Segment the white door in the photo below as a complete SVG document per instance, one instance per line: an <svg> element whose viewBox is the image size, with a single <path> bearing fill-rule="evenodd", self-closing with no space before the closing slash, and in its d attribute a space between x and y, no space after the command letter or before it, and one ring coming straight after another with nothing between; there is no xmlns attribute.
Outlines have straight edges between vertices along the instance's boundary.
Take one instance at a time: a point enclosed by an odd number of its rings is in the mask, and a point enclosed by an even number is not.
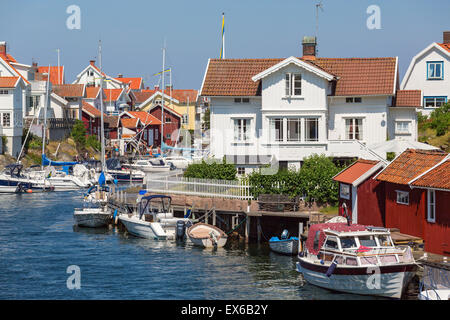
<svg viewBox="0 0 450 320"><path fill-rule="evenodd" d="M149 129L151 130L148 130L148 146L152 146L154 144L153 129Z"/></svg>

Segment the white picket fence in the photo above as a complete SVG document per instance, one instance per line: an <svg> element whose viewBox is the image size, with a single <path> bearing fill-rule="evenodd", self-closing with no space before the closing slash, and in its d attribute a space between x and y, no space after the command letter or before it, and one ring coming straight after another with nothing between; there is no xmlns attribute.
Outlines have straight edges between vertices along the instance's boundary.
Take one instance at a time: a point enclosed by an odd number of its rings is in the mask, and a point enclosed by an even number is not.
<svg viewBox="0 0 450 320"><path fill-rule="evenodd" d="M248 200L253 198L250 193L250 186L248 181L242 180L242 181L210 179L188 178L180 176L168 176L166 177L153 177L147 179L146 186L147 191L158 193L166 193L190 195L209 197Z"/></svg>

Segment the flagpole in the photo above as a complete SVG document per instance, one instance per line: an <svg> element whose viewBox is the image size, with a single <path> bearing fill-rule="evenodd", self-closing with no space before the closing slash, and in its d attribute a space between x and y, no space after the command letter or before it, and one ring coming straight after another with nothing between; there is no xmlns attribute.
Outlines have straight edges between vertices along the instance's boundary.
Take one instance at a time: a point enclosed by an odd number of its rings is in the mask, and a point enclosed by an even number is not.
<svg viewBox="0 0 450 320"><path fill-rule="evenodd" d="M43 129L42 148L42 155L45 155L46 135L47 115L48 106L49 100L49 92L50 74L50 66L49 64L48 71L47 79L46 92L46 99L44 107L44 116ZM43 160L42 158L41 165L41 170L43 170L44 169Z"/></svg>
<svg viewBox="0 0 450 320"><path fill-rule="evenodd" d="M101 45L101 40L99 40L99 54L100 74L101 79L100 84L100 99L101 125L101 156L102 172L105 172L105 157L104 136L104 130L103 107L103 76L102 72Z"/></svg>
<svg viewBox="0 0 450 320"><path fill-rule="evenodd" d="M164 101L165 81L165 71L164 73L165 67L165 42L164 40L163 55L162 75L162 90L161 109L161 147L163 146L164 140Z"/></svg>
<svg viewBox="0 0 450 320"><path fill-rule="evenodd" d="M58 84L61 84L60 69L60 49L57 49L58 65Z"/></svg>

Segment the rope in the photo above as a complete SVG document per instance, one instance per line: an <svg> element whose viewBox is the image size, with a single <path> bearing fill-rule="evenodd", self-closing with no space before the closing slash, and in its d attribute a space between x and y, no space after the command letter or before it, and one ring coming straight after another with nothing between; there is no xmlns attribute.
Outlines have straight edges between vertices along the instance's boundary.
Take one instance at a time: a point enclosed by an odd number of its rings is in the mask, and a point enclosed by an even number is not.
<svg viewBox="0 0 450 320"><path fill-rule="evenodd" d="M242 220L238 225L228 232L226 234L228 235L232 233L234 231L239 227L240 227L241 224L247 220L247 217L244 217L246 218Z"/></svg>

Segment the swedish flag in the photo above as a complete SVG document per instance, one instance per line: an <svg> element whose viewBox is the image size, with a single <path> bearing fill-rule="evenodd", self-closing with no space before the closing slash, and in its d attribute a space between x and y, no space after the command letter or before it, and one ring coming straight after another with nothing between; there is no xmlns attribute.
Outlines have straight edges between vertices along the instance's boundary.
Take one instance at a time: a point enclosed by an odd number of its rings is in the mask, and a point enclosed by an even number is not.
<svg viewBox="0 0 450 320"><path fill-rule="evenodd" d="M169 68L165 70L155 74L152 75L154 76L159 75L163 73L163 72L167 72L171 71L171 68Z"/></svg>
<svg viewBox="0 0 450 320"><path fill-rule="evenodd" d="M220 52L220 56L219 59L225 59L225 35L224 18L224 14L223 12L222 27L222 33L221 31L222 37L222 44Z"/></svg>

